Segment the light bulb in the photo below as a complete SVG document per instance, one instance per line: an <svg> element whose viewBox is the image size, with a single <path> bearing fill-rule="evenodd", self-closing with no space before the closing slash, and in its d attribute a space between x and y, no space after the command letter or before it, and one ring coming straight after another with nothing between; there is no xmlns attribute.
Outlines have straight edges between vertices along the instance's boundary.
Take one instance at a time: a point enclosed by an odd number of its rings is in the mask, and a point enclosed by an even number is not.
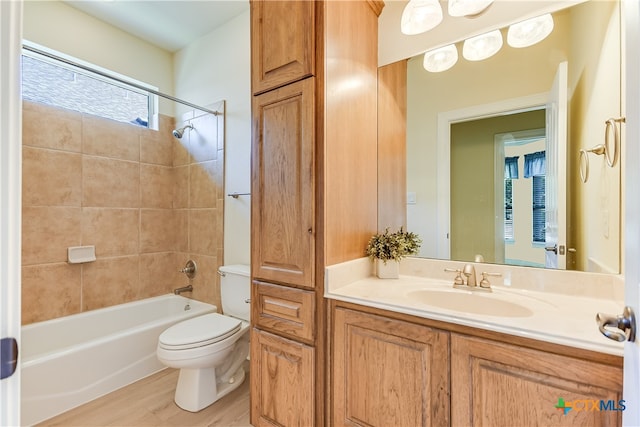
<svg viewBox="0 0 640 427"><path fill-rule="evenodd" d="M401 20L401 30L403 34L410 35L420 34L434 28L442 21L443 17L442 9L438 0L410 0L408 4L404 8Z"/></svg>
<svg viewBox="0 0 640 427"><path fill-rule="evenodd" d="M423 66L427 71L434 72L441 72L449 69L458 61L458 52L455 45L451 44L440 48L428 51L424 54Z"/></svg>
<svg viewBox="0 0 640 427"><path fill-rule="evenodd" d="M554 22L552 16L549 14L545 14L510 26L507 33L507 43L514 48L521 48L531 46L541 41L551 33L554 27Z"/></svg>
<svg viewBox="0 0 640 427"><path fill-rule="evenodd" d="M486 59L494 55L499 51L503 44L502 37L500 30L496 30L465 40L463 47L463 57L470 61L478 61Z"/></svg>

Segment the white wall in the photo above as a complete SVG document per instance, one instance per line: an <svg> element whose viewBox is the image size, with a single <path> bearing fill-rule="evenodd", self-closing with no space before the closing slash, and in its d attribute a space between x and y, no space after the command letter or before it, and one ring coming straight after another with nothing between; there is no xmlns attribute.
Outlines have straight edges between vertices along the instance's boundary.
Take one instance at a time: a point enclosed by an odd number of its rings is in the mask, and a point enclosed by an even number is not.
<svg viewBox="0 0 640 427"><path fill-rule="evenodd" d="M248 8L245 12L175 54L174 62L175 90L176 97L205 106L226 99L225 194L236 192L241 193L250 192L251 101L250 66L250 16ZM250 264L250 196L241 196L236 199L225 196L224 253L224 263L228 265L237 263Z"/></svg>

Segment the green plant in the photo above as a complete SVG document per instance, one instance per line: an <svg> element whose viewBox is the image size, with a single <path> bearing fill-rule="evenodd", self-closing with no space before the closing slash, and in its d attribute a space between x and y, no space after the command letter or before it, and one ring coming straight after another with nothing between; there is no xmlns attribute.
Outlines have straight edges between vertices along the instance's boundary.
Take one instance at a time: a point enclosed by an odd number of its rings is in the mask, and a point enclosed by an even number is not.
<svg viewBox="0 0 640 427"><path fill-rule="evenodd" d="M366 249L366 254L372 259L380 259L385 263L390 260L400 261L404 257L417 254L422 241L417 234L405 231L401 227L399 231L391 233L387 227L383 234L378 233L371 237Z"/></svg>

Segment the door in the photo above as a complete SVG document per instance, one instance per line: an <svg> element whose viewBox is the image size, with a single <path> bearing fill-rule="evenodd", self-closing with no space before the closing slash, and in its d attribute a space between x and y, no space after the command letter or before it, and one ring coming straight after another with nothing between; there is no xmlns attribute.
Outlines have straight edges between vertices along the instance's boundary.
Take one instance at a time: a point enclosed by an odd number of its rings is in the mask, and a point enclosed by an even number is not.
<svg viewBox="0 0 640 427"><path fill-rule="evenodd" d="M258 427L267 426L312 426L315 417L314 406L315 351L312 347L259 330L254 328L251 333L251 367L250 371L251 381L251 424Z"/></svg>
<svg viewBox="0 0 640 427"><path fill-rule="evenodd" d="M634 0L622 1L624 24L625 67L624 72L630 78L622 79L625 85L623 89L623 114L626 118L626 123L623 128L625 140L630 143L624 144L625 153L623 166L625 187L624 221L625 225L624 250L625 304L633 309L637 317L640 312L640 195L638 188L640 181L640 145L636 142L640 141L640 81L637 77L640 73L640 3ZM634 403L623 414L623 426L640 426L640 338L636 337L635 342L625 342L623 396L626 401Z"/></svg>
<svg viewBox="0 0 640 427"><path fill-rule="evenodd" d="M0 380L0 425L20 425L20 380L19 369L14 371L13 359L18 362L17 347L20 341L21 314L20 305L20 269L21 161L21 111L20 88L20 70L22 3L0 1L0 199L0 337L3 341L3 350L0 359L4 378Z"/></svg>
<svg viewBox="0 0 640 427"><path fill-rule="evenodd" d="M449 420L449 336L447 332L399 320L338 307L334 311L334 323L332 361L333 414L332 425L339 426L449 426Z"/></svg>
<svg viewBox="0 0 640 427"><path fill-rule="evenodd" d="M568 82L567 61L559 64L546 108L546 159L545 192L546 196L545 209L545 245L546 253L545 266L549 268L566 269L566 164L567 128L567 100Z"/></svg>
<svg viewBox="0 0 640 427"><path fill-rule="evenodd" d="M314 102L315 78L309 78L262 94L253 98L252 163L252 277L276 283L284 283L312 288L314 284L314 185L314 143L315 139Z"/></svg>

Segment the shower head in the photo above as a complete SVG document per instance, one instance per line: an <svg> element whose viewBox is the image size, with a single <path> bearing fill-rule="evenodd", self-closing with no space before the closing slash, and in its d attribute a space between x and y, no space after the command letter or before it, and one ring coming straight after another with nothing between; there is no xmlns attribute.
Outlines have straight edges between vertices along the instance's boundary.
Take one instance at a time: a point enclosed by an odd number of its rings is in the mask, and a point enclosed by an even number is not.
<svg viewBox="0 0 640 427"><path fill-rule="evenodd" d="M173 130L172 133L175 138L180 139L182 138L186 129L190 129L191 130L194 128L192 124L189 124L181 128Z"/></svg>

